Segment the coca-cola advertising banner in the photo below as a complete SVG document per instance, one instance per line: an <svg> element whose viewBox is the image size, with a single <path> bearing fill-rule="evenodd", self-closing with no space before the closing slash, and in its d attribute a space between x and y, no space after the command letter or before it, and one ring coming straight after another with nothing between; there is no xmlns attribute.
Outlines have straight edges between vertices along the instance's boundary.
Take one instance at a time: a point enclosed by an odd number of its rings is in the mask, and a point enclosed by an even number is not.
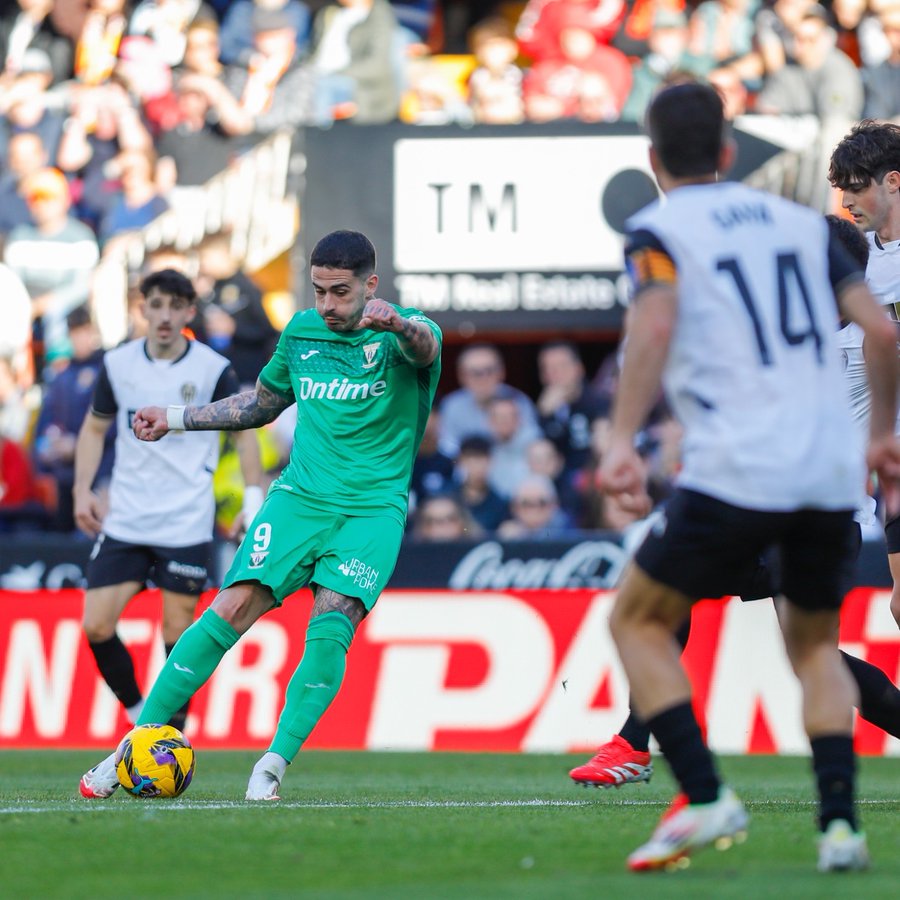
<svg viewBox="0 0 900 900"><path fill-rule="evenodd" d="M459 590L613 588L643 531L639 527L623 536L615 532L594 532L579 539L560 541L503 541L491 540L429 543L408 539L404 541L390 584L392 588L447 588ZM91 546L88 540L63 536L43 535L38 539L6 538L0 551L0 590L27 591L81 587ZM864 540L858 560L855 585L883 588L891 585L884 540ZM213 575L215 585L227 569L234 551L234 545L221 542L216 545Z"/></svg>
<svg viewBox="0 0 900 900"><path fill-rule="evenodd" d="M611 737L627 715L628 687L607 627L614 593L606 590L390 590L383 595L353 641L343 689L309 740L310 748L559 752L589 749ZM0 747L110 747L129 727L117 702L98 675L80 627L82 592L64 591L0 592ZM695 685L697 708L706 721L710 743L719 752L807 753L807 743L801 727L799 689L786 660L771 601L699 603L685 659ZM226 656L193 703L188 731L198 748L262 748L274 732L286 685L302 654L312 595L303 590L256 624ZM894 680L900 675L900 635L888 609L889 592L860 587L849 594L842 620L841 640L847 650L880 666ZM148 685L163 662L158 593L150 590L132 601L120 622L120 634L133 653L141 683ZM860 752L900 754L900 743L861 721L855 735Z"/></svg>

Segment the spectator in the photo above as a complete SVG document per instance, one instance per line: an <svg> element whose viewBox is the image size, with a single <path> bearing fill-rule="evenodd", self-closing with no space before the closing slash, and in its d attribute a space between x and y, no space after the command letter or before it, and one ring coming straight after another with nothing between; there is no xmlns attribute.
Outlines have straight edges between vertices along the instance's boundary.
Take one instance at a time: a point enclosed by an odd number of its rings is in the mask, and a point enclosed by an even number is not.
<svg viewBox="0 0 900 900"><path fill-rule="evenodd" d="M828 14L822 6L815 6L806 12L794 30L796 64L789 63L766 80L756 102L756 112L781 115L798 115L811 114L821 118L832 117L836 119L857 120L862 113L863 91L860 73L846 54L835 48L835 33L828 23Z"/></svg>
<svg viewBox="0 0 900 900"><path fill-rule="evenodd" d="M542 540L563 538L571 534L572 530L564 514L559 507L556 491L553 483L547 476L532 474L520 482L511 500L512 517L500 525L497 532L498 537L505 540Z"/></svg>
<svg viewBox="0 0 900 900"><path fill-rule="evenodd" d="M155 156L142 150L128 150L119 154L114 161L118 171L121 190L100 223L98 235L101 244L106 251L112 241L126 239L149 224L168 209L168 204L158 191L155 180Z"/></svg>
<svg viewBox="0 0 900 900"><path fill-rule="evenodd" d="M472 123L472 113L462 87L453 79L449 77L440 62L433 57L428 56L409 60L406 70L406 83L399 114L401 121L419 125L441 125L456 122L467 125Z"/></svg>
<svg viewBox="0 0 900 900"><path fill-rule="evenodd" d="M568 24L559 32L559 49L556 55L534 63L527 72L523 84L523 94L526 116L530 121L543 122L564 118L576 118L585 121L614 121L618 119L631 88L632 70L627 58L619 51L605 44L598 43L592 31L581 23L579 15L572 24ZM564 0L550 0L554 3Z"/></svg>
<svg viewBox="0 0 900 900"><path fill-rule="evenodd" d="M152 153L153 140L123 85L114 80L103 85L79 91L73 103L57 158L60 169L70 175L75 196L74 214L96 231L118 197L121 189L121 182L113 173L117 167L115 161L119 154L128 151Z"/></svg>
<svg viewBox="0 0 900 900"><path fill-rule="evenodd" d="M178 109L173 90L173 72L162 51L150 37L131 35L122 39L114 75L115 81L125 87L133 101L135 108L140 110L150 130L155 135L174 126L178 120Z"/></svg>
<svg viewBox="0 0 900 900"><path fill-rule="evenodd" d="M207 235L198 247L199 272L195 282L202 308L207 343L229 360L237 376L242 389L251 389L255 384L259 373L274 351L279 335L264 308L262 291L241 268L241 261L233 251L232 236L225 231Z"/></svg>
<svg viewBox="0 0 900 900"><path fill-rule="evenodd" d="M133 35L150 37L160 50L166 63L172 68L182 62L186 45L186 34L190 25L199 20L218 21L214 10L202 0L142 0L136 7L128 25L128 34Z"/></svg>
<svg viewBox="0 0 900 900"><path fill-rule="evenodd" d="M457 377L461 387L447 395L440 405L440 444L442 452L455 458L459 450L461 440L468 435L475 434L490 437L491 433L488 421L488 409L491 401L495 396L513 397L519 409L522 428L529 433L529 439L538 436L540 432L533 403L524 393L504 383L505 371L502 356L495 346L487 344L473 344L466 347L460 354L457 361Z"/></svg>
<svg viewBox="0 0 900 900"><path fill-rule="evenodd" d="M516 124L524 119L524 108L522 90L523 72L516 62L519 50L513 31L507 20L496 15L476 24L470 32L470 46L476 61L476 67L469 76L468 84L470 108L475 122L485 124Z"/></svg>
<svg viewBox="0 0 900 900"><path fill-rule="evenodd" d="M438 542L478 539L482 533L458 498L450 494L440 494L425 498L416 511L412 535L415 539L428 542Z"/></svg>
<svg viewBox="0 0 900 900"><path fill-rule="evenodd" d="M505 498L511 497L519 483L528 474L528 465L526 459L526 448L535 439L532 430L523 426L518 406L514 397L504 396L496 396L489 401L488 414L488 422L491 435L491 457L489 477L492 488Z"/></svg>
<svg viewBox="0 0 900 900"><path fill-rule="evenodd" d="M547 438L538 438L527 446L525 456L529 474L544 475L553 481L559 504L568 520L575 521L579 508L580 498L574 487L575 478L578 473L566 473L564 458L555 444Z"/></svg>
<svg viewBox="0 0 900 900"><path fill-rule="evenodd" d="M56 30L49 16L55 0L18 0L17 5L8 10L0 19L0 56L3 72L0 76L0 86L4 86L7 81L20 73L29 50L37 49L45 53L50 64L51 74L50 82L54 84L70 79L73 69L73 50L71 42Z"/></svg>
<svg viewBox="0 0 900 900"><path fill-rule="evenodd" d="M621 118L628 121L643 122L645 111L654 93L673 72L690 70L693 59L687 51L689 37L688 20L683 12L663 7L655 14L652 27L647 35L648 54L635 64L631 89L622 111Z"/></svg>
<svg viewBox="0 0 900 900"><path fill-rule="evenodd" d="M83 85L96 86L107 81L115 69L120 44L125 32L129 13L127 0L89 0L87 9L75 47L74 72L76 79Z"/></svg>
<svg viewBox="0 0 900 900"><path fill-rule="evenodd" d="M438 429L439 413L433 408L427 420L417 455L413 467L410 491L410 504L414 507L428 497L449 492L454 488L454 461L439 451L438 444Z"/></svg>
<svg viewBox="0 0 900 900"><path fill-rule="evenodd" d="M455 465L455 476L461 501L472 517L486 533L494 532L509 515L509 503L491 487L489 480L491 444L487 438L475 434L463 439Z"/></svg>
<svg viewBox="0 0 900 900"><path fill-rule="evenodd" d="M99 336L86 306L79 306L67 315L68 333L73 352L67 364L52 380L45 391L35 431L34 452L37 470L53 476L57 487L57 504L49 526L55 531L72 532L76 530L73 514L74 459L77 436L90 405L93 390L102 366L103 352L99 345ZM114 428L108 433L93 490L102 495L111 474L114 455Z"/></svg>
<svg viewBox="0 0 900 900"><path fill-rule="evenodd" d="M890 54L886 60L878 65L864 67L862 71L865 91L865 105L864 114L866 118L881 119L892 119L900 115L900 6L889 6L881 13L880 19L884 33L890 45Z"/></svg>
<svg viewBox="0 0 900 900"><path fill-rule="evenodd" d="M99 257L96 240L92 231L69 214L71 204L68 183L59 169L45 168L29 176L22 186L36 225L19 225L11 231L4 251L4 260L21 278L32 300L32 312L37 326L36 334L39 344L35 349L44 358L36 360L35 371L40 374L44 360L51 362L67 356L70 352L65 319L68 312L88 301L91 275Z"/></svg>
<svg viewBox="0 0 900 900"><path fill-rule="evenodd" d="M298 56L304 55L308 45L311 21L310 7L301 0L235 0L228 8L223 19L220 35L221 48L220 59L225 64L246 66L255 48L253 44L254 16L257 10L270 10L282 13L293 31Z"/></svg>
<svg viewBox="0 0 900 900"><path fill-rule="evenodd" d="M875 66L883 62L890 52L889 41L883 30L882 14L896 7L895 0L891 0L884 5L872 3L871 7L867 0L832 0L831 9L836 32L836 46L848 56L857 66Z"/></svg>
<svg viewBox="0 0 900 900"><path fill-rule="evenodd" d="M758 5L758 0L703 0L691 15L689 22L690 35L688 50L694 60L691 69L704 74L712 69L747 55L753 50L754 23L753 16Z"/></svg>
<svg viewBox="0 0 900 900"><path fill-rule="evenodd" d="M758 90L764 77L770 77L789 63L796 63L794 32L804 16L815 4L815 0L775 0L771 5L767 4L757 12L754 22L754 38L752 51L736 59L727 62L726 67L734 72L747 84Z"/></svg>
<svg viewBox="0 0 900 900"><path fill-rule="evenodd" d="M42 530L46 517L46 513L38 498L38 492L27 454L21 445L7 437L0 435L0 532L5 534L23 531L37 531Z"/></svg>
<svg viewBox="0 0 900 900"><path fill-rule="evenodd" d="M176 69L176 73L189 73L221 78L227 69L221 60L220 39L220 29L216 22L205 19L201 19L190 25L186 33L186 41L185 50L181 65Z"/></svg>
<svg viewBox="0 0 900 900"><path fill-rule="evenodd" d="M747 87L733 68L729 67L724 67L711 71L707 77L707 81L718 90L724 105L724 113L726 120L731 122L737 117L747 113L750 100L750 94Z"/></svg>
<svg viewBox="0 0 900 900"><path fill-rule="evenodd" d="M539 424L544 434L552 441L563 457L565 477L569 477L582 468L588 459L590 451L590 424L593 419L608 410L608 403L600 401L587 383L584 367L577 348L572 342L557 341L543 345L538 354L538 369L542 389L537 401Z"/></svg>
<svg viewBox="0 0 900 900"><path fill-rule="evenodd" d="M7 265L0 263L0 358L8 361L12 370L24 381L29 382L32 374L30 355L31 331L31 299L19 276Z"/></svg>
<svg viewBox="0 0 900 900"><path fill-rule="evenodd" d="M37 391L27 391L22 383L22 373L16 366L12 356L0 356L0 436L5 437L16 443L24 445L29 438L36 404Z"/></svg>
<svg viewBox="0 0 900 900"><path fill-rule="evenodd" d="M663 14L679 13L685 17L685 0L626 0L627 11L621 25L612 39L611 44L631 59L640 60L647 56L650 51L649 36L654 26L655 17Z"/></svg>
<svg viewBox="0 0 900 900"><path fill-rule="evenodd" d="M246 132L243 118L232 95L221 81L212 77L186 73L178 78L175 91L178 109L178 121L175 126L164 131L156 141L158 155L158 182L167 200L176 208L189 208L196 200L196 189L227 168L238 151L235 137ZM232 127L236 118L238 127Z"/></svg>
<svg viewBox="0 0 900 900"><path fill-rule="evenodd" d="M4 237L18 225L35 223L22 190L22 183L30 174L48 166L48 158L39 134L27 131L13 134L9 139L8 152L8 168L0 177L0 234Z"/></svg>
<svg viewBox="0 0 900 900"><path fill-rule="evenodd" d="M49 57L42 50L28 50L19 70L6 89L0 89L0 168L8 167L8 146L13 135L24 132L30 132L38 134L51 162L55 160L62 136L65 117L61 110L53 107L48 89L52 76Z"/></svg>
<svg viewBox="0 0 900 900"><path fill-rule="evenodd" d="M618 30L626 14L626 3L622 0L530 0L519 17L515 32L521 53L536 64L549 60L558 60L562 57L563 34L566 30L577 29L584 32L590 39L591 49L603 45L608 45Z"/></svg>
<svg viewBox="0 0 900 900"><path fill-rule="evenodd" d="M310 123L314 101L314 76L310 68L302 64L298 50L296 32L289 15L285 10L256 8L253 15L253 50L245 66L232 66L225 75L225 83L233 95L239 99L239 110L245 121L240 126L242 133L268 134L283 128L294 128Z"/></svg>
<svg viewBox="0 0 900 900"><path fill-rule="evenodd" d="M337 117L350 118L357 124L373 124L389 122L398 117L403 79L401 69L405 64L405 46L396 17L388 0L338 0L323 7L314 17L310 64L316 74L315 122L326 127Z"/></svg>

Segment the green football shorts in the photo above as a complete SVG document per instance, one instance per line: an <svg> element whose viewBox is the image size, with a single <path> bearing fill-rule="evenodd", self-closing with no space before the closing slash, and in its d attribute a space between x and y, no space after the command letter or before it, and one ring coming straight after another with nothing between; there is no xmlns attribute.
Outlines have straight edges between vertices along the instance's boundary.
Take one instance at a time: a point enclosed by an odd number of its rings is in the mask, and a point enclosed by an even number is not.
<svg viewBox="0 0 900 900"><path fill-rule="evenodd" d="M370 611L387 583L395 566L404 530L403 525L392 516L373 516L363 517L324 511L307 504L299 495L277 488L270 491L240 545L223 582L223 589L239 582L256 581L271 589L278 606L290 594L312 582L361 601Z"/></svg>

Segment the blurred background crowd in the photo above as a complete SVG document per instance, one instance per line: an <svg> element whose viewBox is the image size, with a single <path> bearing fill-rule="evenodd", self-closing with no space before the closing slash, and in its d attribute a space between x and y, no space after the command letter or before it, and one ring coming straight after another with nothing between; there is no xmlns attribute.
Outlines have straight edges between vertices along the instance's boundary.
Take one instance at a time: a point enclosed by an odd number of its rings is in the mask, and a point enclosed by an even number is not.
<svg viewBox="0 0 900 900"><path fill-rule="evenodd" d="M226 227L204 227L196 242L135 248L135 237L163 215L189 216L205 186L268 137L286 129L362 126L399 121L416 125L640 121L652 93L663 83L702 76L721 88L731 117L751 114L892 119L900 112L900 0L834 0L825 6L804 0L531 0L138 0L1 0L0 22L0 531L72 530L71 491L75 439L106 347L143 333L137 284L142 274L170 265L194 276L201 302L194 335L229 356L243 384L253 384L292 308L277 302L248 264L245 243ZM537 348L528 392L506 381L507 347L468 345L453 359L415 469L410 533L423 540L560 537L583 531L626 528L629 518L600 495L594 474L604 446L616 362L614 353L588 370L576 344L559 341ZM665 498L678 465L679 429L661 405L648 424L642 443L656 499ZM216 482L223 534L240 505L236 457L226 443ZM259 435L265 465L274 476L288 456L291 428L288 417ZM121 311L110 304L109 278L128 259ZM96 487L101 490L112 463L111 445Z"/></svg>

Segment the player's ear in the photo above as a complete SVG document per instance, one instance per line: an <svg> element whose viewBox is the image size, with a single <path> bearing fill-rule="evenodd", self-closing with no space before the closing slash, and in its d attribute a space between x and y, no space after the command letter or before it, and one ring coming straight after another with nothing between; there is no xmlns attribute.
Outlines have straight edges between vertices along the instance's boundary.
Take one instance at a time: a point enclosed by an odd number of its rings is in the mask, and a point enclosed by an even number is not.
<svg viewBox="0 0 900 900"><path fill-rule="evenodd" d="M887 172L882 180L882 184L886 185L891 192L896 192L900 191L900 171L892 170Z"/></svg>
<svg viewBox="0 0 900 900"><path fill-rule="evenodd" d="M378 278L377 274L373 273L367 278L366 282L365 295L367 300L373 298L375 295L378 283Z"/></svg>
<svg viewBox="0 0 900 900"><path fill-rule="evenodd" d="M648 156L651 169L658 180L661 168L659 157L651 143L648 149Z"/></svg>

